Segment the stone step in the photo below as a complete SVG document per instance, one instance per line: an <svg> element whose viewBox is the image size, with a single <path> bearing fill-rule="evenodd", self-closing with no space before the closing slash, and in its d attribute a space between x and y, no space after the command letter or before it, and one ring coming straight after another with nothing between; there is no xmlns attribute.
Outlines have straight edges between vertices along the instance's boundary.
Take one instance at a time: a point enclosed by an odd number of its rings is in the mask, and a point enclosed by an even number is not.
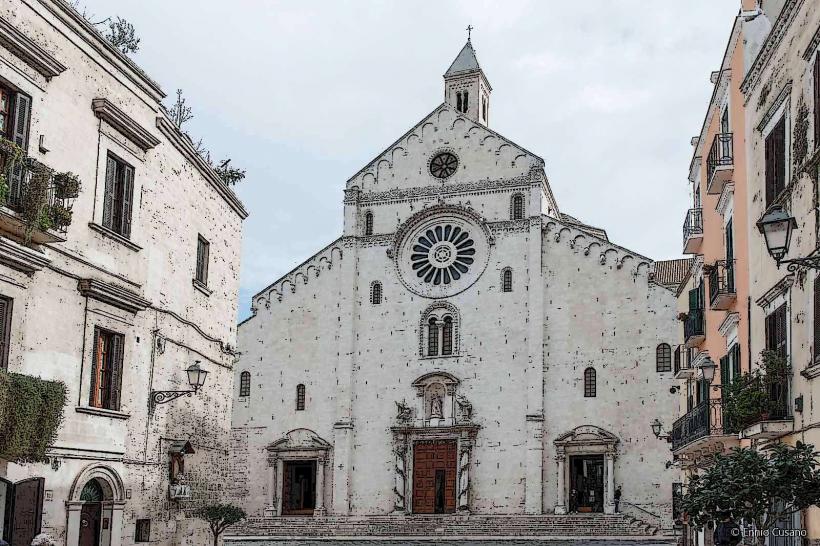
<svg viewBox="0 0 820 546"><path fill-rule="evenodd" d="M425 515L350 517L331 516L314 518L304 517L251 518L227 531L231 536L307 536L311 537L356 536L571 536L656 536L658 528L635 518L620 514L613 515L593 514L561 516L548 515L536 516L496 515Z"/></svg>

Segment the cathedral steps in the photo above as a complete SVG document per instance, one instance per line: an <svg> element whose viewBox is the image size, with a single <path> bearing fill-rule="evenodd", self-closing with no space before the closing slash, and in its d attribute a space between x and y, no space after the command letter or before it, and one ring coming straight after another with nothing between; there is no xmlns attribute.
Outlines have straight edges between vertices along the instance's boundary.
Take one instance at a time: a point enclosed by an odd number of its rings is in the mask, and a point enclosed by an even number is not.
<svg viewBox="0 0 820 546"><path fill-rule="evenodd" d="M531 516L523 515L421 515L350 517L328 516L319 518L305 517L251 518L227 531L229 535L253 537L346 537L366 536L376 537L401 536L437 536L448 537L513 536L566 537L582 536L593 537L649 537L658 536L658 528L625 514L572 514Z"/></svg>

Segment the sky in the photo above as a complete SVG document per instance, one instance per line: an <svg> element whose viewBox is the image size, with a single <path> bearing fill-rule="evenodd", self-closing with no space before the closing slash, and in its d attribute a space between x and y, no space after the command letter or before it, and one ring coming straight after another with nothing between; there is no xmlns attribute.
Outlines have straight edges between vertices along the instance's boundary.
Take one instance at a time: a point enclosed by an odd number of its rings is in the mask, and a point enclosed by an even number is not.
<svg viewBox="0 0 820 546"><path fill-rule="evenodd" d="M710 72L718 68L741 0L689 0L685 2L634 0L434 0L298 0L282 1L260 0L80 0L80 7L97 19L118 15L133 23L142 42L132 58L167 92L167 106L181 88L195 117L184 126L195 140L201 137L214 158L229 158L248 175L235 189L251 214L244 224L238 320L249 316L251 296L342 234L343 188L347 179L443 101L443 74L464 44L469 23L478 60L493 88L490 107L491 128L545 159L547 175L561 211L607 231L611 241L656 260L681 257L683 219L691 201L686 179L693 150L689 139L699 133L711 93Z"/></svg>

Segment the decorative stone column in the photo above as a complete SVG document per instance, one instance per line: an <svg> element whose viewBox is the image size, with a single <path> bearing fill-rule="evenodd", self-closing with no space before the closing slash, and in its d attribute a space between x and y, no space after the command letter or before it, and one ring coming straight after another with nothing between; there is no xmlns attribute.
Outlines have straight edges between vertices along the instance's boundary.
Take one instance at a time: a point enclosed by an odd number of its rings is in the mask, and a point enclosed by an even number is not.
<svg viewBox="0 0 820 546"><path fill-rule="evenodd" d="M112 504L111 518L110 527L111 525L110 534L110 546L121 546L122 540L123 514L125 505L125 501L114 501Z"/></svg>
<svg viewBox="0 0 820 546"><path fill-rule="evenodd" d="M265 517L273 517L277 515L276 508L277 494L276 483L277 470L276 472L277 461L277 457L271 453L269 453L267 459L268 472L267 475L267 503L264 509L264 513Z"/></svg>
<svg viewBox="0 0 820 546"><path fill-rule="evenodd" d="M284 462L281 458L277 458L275 462L275 473L273 502L275 509L274 515L278 516L282 514L282 495L284 466Z"/></svg>
<svg viewBox="0 0 820 546"><path fill-rule="evenodd" d="M326 514L324 503L324 486L325 464L325 458L320 456L317 461L315 492L315 500L314 517L320 517Z"/></svg>
<svg viewBox="0 0 820 546"><path fill-rule="evenodd" d="M469 469L473 445L472 441L466 440L462 440L459 444L459 458L458 491L457 508L460 513L469 514L470 510L469 501L470 480Z"/></svg>
<svg viewBox="0 0 820 546"><path fill-rule="evenodd" d="M562 515L567 513L566 498L565 475L565 468L566 454L563 448L558 448L556 454L555 459L557 463L557 483L558 501L553 512L558 515Z"/></svg>
<svg viewBox="0 0 820 546"><path fill-rule="evenodd" d="M394 509L393 514L397 514L402 515L406 514L408 509L406 497L407 491L407 464L406 462L407 448L406 442L402 439L400 444L394 449L395 463L395 477L394 492L396 496L394 503Z"/></svg>
<svg viewBox="0 0 820 546"><path fill-rule="evenodd" d="M78 544L81 521L81 512L83 504L82 502L66 501L67 517L67 529L66 527L67 544Z"/></svg>
<svg viewBox="0 0 820 546"><path fill-rule="evenodd" d="M605 499L604 509L604 513L609 514L615 514L614 493L614 465L615 453L611 451L607 451L604 455L606 471L606 487L604 495Z"/></svg>

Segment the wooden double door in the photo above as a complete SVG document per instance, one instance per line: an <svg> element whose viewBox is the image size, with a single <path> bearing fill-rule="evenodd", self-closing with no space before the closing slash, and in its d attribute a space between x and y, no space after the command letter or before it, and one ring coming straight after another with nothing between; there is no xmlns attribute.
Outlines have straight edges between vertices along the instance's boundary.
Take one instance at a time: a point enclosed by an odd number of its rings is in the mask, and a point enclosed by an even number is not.
<svg viewBox="0 0 820 546"><path fill-rule="evenodd" d="M457 441L447 441L427 441L414 443L413 452L413 497L412 509L414 513L423 514L442 514L456 512L457 456Z"/></svg>

